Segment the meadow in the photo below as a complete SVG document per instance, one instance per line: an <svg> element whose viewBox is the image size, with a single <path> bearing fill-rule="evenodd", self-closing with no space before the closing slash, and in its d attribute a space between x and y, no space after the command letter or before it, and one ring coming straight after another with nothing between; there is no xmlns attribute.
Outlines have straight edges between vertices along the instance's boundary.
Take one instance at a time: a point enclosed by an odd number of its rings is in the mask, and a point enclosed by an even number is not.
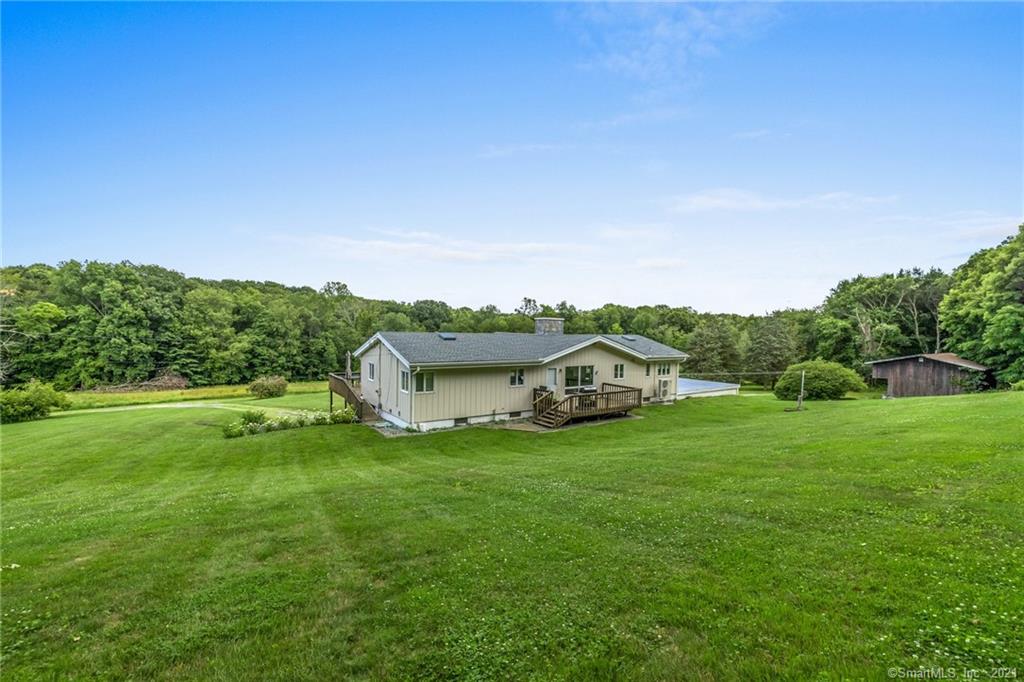
<svg viewBox="0 0 1024 682"><path fill-rule="evenodd" d="M798 414L768 395L696 400L640 410L638 418L545 434L480 427L388 438L360 425L333 425L225 440L220 429L237 414L208 406L62 413L44 421L2 426L2 670L6 680L85 677L149 679L648 679L885 678L890 667L1024 668L1024 392L950 397L817 403ZM269 409L323 408L325 395L309 393L256 402Z"/></svg>
<svg viewBox="0 0 1024 682"><path fill-rule="evenodd" d="M248 385L221 385L175 390L109 392L75 391L66 394L71 402L70 410L175 402L203 400L217 400L252 397L247 386ZM288 394L318 393L327 400L327 381L301 381L288 383Z"/></svg>

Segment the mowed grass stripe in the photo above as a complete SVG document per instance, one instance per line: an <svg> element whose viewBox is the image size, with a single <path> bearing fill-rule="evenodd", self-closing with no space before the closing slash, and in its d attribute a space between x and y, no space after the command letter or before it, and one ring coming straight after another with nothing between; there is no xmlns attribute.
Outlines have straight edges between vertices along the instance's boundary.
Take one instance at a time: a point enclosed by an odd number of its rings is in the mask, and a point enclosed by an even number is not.
<svg viewBox="0 0 1024 682"><path fill-rule="evenodd" d="M880 678L887 666L996 660L1009 664L1023 647L1020 586L1024 522L1019 512L1024 434L1022 396L1003 394L958 398L813 404L805 414L786 414L777 400L744 398L701 400L642 410L643 419L540 435L480 428L389 440L359 426L318 427L225 441L218 427L234 415L199 409L100 414L4 427L4 561L22 565L4 572L4 676L32 678L41 674L233 679L248 677L607 678L803 678L820 673Z"/></svg>

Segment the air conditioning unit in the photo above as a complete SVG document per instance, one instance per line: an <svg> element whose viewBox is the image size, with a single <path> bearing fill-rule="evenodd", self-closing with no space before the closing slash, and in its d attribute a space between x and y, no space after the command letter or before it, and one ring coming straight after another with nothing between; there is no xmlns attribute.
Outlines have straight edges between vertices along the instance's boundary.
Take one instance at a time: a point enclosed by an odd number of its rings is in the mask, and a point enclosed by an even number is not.
<svg viewBox="0 0 1024 682"><path fill-rule="evenodd" d="M659 378L657 386L657 397L661 399L667 399L671 394L671 378Z"/></svg>

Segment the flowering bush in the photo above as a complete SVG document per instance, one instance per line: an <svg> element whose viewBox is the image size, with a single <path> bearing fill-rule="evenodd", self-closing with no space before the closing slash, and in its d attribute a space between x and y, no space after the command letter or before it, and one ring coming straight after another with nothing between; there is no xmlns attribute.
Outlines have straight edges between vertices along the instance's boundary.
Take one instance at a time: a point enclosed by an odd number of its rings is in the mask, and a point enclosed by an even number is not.
<svg viewBox="0 0 1024 682"><path fill-rule="evenodd" d="M265 412L261 410L246 410L241 415L241 422L244 424L260 424L265 423L268 419Z"/></svg>
<svg viewBox="0 0 1024 682"><path fill-rule="evenodd" d="M317 411L300 412L292 415L284 415L268 419L263 411L253 410L243 413L241 420L229 423L223 429L225 437L232 438L268 432L286 430L308 426L325 425L344 423L351 423L356 421L354 409L347 405L342 408L331 412Z"/></svg>

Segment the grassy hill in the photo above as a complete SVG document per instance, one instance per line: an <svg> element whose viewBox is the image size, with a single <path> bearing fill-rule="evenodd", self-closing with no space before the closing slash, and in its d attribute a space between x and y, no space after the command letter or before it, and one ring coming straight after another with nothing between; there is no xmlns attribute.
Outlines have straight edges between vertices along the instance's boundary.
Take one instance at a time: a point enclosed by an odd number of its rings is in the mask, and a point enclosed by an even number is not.
<svg viewBox="0 0 1024 682"><path fill-rule="evenodd" d="M3 668L5 679L87 676L111 678L314 679L347 677L683 679L848 676L884 678L889 667L1024 667L1024 393L814 404L805 413L784 413L784 404L766 396L694 400L640 411L643 419L542 434L479 428L389 439L361 426L325 426L226 440L220 427L237 414L205 406L74 413L2 428ZM311 393L262 402L270 407L322 407L324 395Z"/></svg>

